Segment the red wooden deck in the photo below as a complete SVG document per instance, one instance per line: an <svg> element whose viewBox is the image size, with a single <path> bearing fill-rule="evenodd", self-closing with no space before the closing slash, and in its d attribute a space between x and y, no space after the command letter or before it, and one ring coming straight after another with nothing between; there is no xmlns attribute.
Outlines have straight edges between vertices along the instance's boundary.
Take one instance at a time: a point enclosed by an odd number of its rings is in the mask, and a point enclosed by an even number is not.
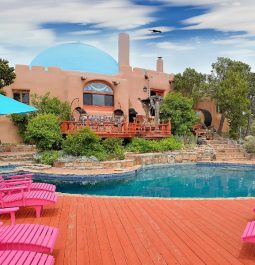
<svg viewBox="0 0 255 265"><path fill-rule="evenodd" d="M25 208L17 213L17 223L40 223L59 227L60 231L53 254L55 256L57 265L67 264L80 265L97 265L176 264L255 264L255 244L242 243L240 238L247 222L255 219L252 209L255 204L255 200L177 200L109 198L64 196L59 198L57 205L45 208L41 218L35 219L33 209ZM5 224L10 222L8 216L1 217Z"/></svg>
<svg viewBox="0 0 255 265"><path fill-rule="evenodd" d="M171 136L171 123L161 124L156 128L153 126L147 126L139 124L133 123L122 122L118 124L111 122L103 122L91 123L88 119L85 123L72 121L66 121L62 122L60 127L63 134L69 134L74 132L82 128L86 127L90 128L99 136L103 138L107 138L114 137L123 138L142 137L152 139L162 138Z"/></svg>

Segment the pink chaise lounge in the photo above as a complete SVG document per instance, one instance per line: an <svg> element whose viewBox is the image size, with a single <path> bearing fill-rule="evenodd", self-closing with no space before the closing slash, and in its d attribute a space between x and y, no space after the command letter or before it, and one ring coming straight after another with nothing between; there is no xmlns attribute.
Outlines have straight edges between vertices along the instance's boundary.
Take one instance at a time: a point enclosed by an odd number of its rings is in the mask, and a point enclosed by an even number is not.
<svg viewBox="0 0 255 265"><path fill-rule="evenodd" d="M36 217L40 217L44 205L51 205L56 203L57 201L57 195L55 192L39 191L35 190L29 191L27 186L14 186L16 187L4 188L0 188L0 202L1 208L16 207L22 207L31 206L35 208L36 212Z"/></svg>
<svg viewBox="0 0 255 265"><path fill-rule="evenodd" d="M53 252L54 246L58 233L58 229L49 226L36 224L26 224L6 225L0 224L0 250L19 250L39 252L48 254Z"/></svg>
<svg viewBox="0 0 255 265"><path fill-rule="evenodd" d="M17 250L19 251L13 250L7 250L3 251L0 251L0 264L3 265L54 265L54 260L53 256L35 252L25 251Z"/></svg>
<svg viewBox="0 0 255 265"><path fill-rule="evenodd" d="M46 183L33 182L32 178L33 174L21 174L23 175L19 175L9 176L8 179L4 179L4 178L0 176L0 183L2 187L10 187L18 185L28 185L30 191L31 190L41 190L51 192L55 192L56 190L56 186L52 184Z"/></svg>
<svg viewBox="0 0 255 265"><path fill-rule="evenodd" d="M242 237L242 241L251 243L255 243L255 221L250 221L252 222L248 222L243 233L241 239Z"/></svg>

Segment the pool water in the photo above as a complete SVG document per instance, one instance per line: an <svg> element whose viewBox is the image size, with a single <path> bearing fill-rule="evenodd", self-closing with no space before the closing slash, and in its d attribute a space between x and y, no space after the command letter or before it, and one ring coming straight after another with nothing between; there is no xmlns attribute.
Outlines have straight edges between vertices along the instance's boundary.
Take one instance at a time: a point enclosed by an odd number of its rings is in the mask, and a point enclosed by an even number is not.
<svg viewBox="0 0 255 265"><path fill-rule="evenodd" d="M79 183L80 182L56 182L58 192L94 195L121 196L132 196L155 197L173 197L185 198L189 197L194 198L235 197L240 197L255 196L255 167L239 166L223 166L196 164L185 164L181 165L175 165L166 167L162 167L143 169L138 172L136 176L112 180L97 180Z"/></svg>
<svg viewBox="0 0 255 265"><path fill-rule="evenodd" d="M16 168L16 166L14 165L7 165L5 166L0 166L0 173L5 173L6 171L10 171Z"/></svg>

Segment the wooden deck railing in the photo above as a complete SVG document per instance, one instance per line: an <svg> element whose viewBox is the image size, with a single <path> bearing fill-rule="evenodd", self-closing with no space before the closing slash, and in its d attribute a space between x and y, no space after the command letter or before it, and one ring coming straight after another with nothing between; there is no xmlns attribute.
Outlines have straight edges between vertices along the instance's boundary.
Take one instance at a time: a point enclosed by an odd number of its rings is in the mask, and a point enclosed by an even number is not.
<svg viewBox="0 0 255 265"><path fill-rule="evenodd" d="M69 134L74 132L82 128L87 127L91 129L99 136L105 138L113 137L126 138L136 137L153 138L160 138L169 137L171 134L171 122L159 124L158 129L154 126L150 125L146 125L134 123L122 122L117 123L113 122L90 122L88 119L86 122L66 121L62 122L60 126L62 134Z"/></svg>

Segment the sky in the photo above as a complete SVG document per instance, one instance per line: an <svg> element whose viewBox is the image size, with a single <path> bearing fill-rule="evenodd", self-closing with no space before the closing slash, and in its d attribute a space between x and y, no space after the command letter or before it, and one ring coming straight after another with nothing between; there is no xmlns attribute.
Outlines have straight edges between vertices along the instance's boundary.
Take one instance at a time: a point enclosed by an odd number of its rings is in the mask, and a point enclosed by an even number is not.
<svg viewBox="0 0 255 265"><path fill-rule="evenodd" d="M164 72L171 73L177 73L182 72L188 67L194 68L198 71L204 73L210 73L212 63L216 61L218 57L228 57L234 60L239 60L249 64L255 72L255 0L143 0L28 0L0 0L0 58L8 60L12 66L16 64L29 64L35 56L43 50L57 44L72 42L79 42L89 44L101 49L118 59L118 36L120 32L130 33L130 63L132 67L138 67L148 69L155 69L157 56L162 56L164 60ZM149 29L158 29L163 33L152 33Z"/></svg>

